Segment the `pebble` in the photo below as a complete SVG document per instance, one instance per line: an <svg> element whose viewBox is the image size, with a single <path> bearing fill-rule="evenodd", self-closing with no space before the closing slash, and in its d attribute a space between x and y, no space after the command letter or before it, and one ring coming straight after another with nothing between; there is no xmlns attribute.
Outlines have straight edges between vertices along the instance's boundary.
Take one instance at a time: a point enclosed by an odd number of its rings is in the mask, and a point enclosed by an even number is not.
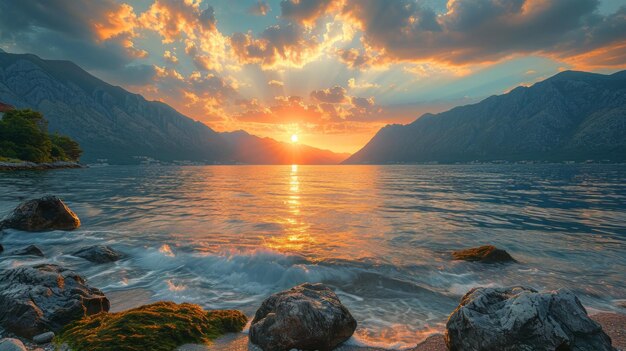
<svg viewBox="0 0 626 351"><path fill-rule="evenodd" d="M33 341L38 344L42 344L51 342L53 339L55 335L53 332L47 332L40 334L33 337Z"/></svg>

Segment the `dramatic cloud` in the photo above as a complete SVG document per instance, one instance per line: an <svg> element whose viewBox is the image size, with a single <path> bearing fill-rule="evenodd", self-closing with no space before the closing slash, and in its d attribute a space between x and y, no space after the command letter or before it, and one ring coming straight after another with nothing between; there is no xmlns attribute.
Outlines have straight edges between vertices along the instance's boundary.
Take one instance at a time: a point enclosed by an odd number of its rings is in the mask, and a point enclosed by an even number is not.
<svg viewBox="0 0 626 351"><path fill-rule="evenodd" d="M146 84L154 74L154 70L148 65L135 64L135 60L146 56L148 52L135 48L133 40L135 36L136 17L131 6L110 0L95 1L83 0L69 1L57 0L35 0L31 1L0 1L0 43L46 57L69 59L88 69L103 72L125 84Z"/></svg>
<svg viewBox="0 0 626 351"><path fill-rule="evenodd" d="M334 6L336 7L341 3L337 1L327 0L283 0L280 4L282 17L286 18L298 23L311 24L324 14L331 11L329 10Z"/></svg>
<svg viewBox="0 0 626 351"><path fill-rule="evenodd" d="M264 67L269 68L280 65L300 67L309 62L319 54L318 49L320 44L317 37L309 34L304 27L290 23L289 24L277 25L269 27L262 32L259 38L254 38L252 33L235 33L231 38L230 42L233 50L240 62L249 64L256 63Z"/></svg>
<svg viewBox="0 0 626 351"><path fill-rule="evenodd" d="M231 77L224 78L216 72L204 73L196 70L187 76L172 68L155 66L156 74L153 84L144 88L141 92L148 97L161 101L163 97L167 97L170 104L183 113L193 116L203 116L204 121L222 121L228 118L229 110L240 97L237 91L237 81Z"/></svg>
<svg viewBox="0 0 626 351"><path fill-rule="evenodd" d="M420 6L417 2L406 0L389 1L379 0L348 0L342 12L362 30L364 43L370 51L378 52L388 61L436 61L459 65L499 60L512 55L538 53L564 59L603 48L615 53L610 46L626 41L626 20L623 7L618 13L608 16L599 15L596 11L598 0L514 0L510 1L492 0L449 0L446 13L438 15L430 9ZM358 68L358 62L367 61L366 56L348 52L339 52L342 59Z"/></svg>

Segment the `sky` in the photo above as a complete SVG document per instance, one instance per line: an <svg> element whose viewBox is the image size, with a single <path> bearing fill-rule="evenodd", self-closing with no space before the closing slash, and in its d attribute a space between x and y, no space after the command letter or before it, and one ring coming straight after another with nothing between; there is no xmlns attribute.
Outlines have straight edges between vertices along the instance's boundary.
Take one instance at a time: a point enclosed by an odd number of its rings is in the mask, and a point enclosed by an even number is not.
<svg viewBox="0 0 626 351"><path fill-rule="evenodd" d="M201 121L217 131L245 130L250 133L288 142L295 133L301 143L339 152L356 152L383 126L392 123L409 123L428 111L434 113L506 92L519 85L529 85L567 69L611 73L626 68L626 0L221 0L0 0L0 48L8 52L37 54L43 58L71 60L98 77L149 99L163 101L191 118Z"/></svg>

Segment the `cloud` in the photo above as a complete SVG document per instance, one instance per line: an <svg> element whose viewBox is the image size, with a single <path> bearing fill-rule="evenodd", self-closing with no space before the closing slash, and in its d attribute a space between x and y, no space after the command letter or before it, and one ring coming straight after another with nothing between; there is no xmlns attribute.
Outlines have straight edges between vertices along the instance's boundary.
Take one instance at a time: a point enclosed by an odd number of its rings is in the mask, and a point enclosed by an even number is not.
<svg viewBox="0 0 626 351"><path fill-rule="evenodd" d="M202 9L199 1L159 0L154 0L147 10L138 16L138 23L142 30L152 31L158 33L163 44L171 44L181 42L185 44L185 53L189 56L198 70L209 71L213 70L220 71L224 68L225 63L228 59L226 48L227 38L216 28L217 22L213 7L209 6Z"/></svg>
<svg viewBox="0 0 626 351"><path fill-rule="evenodd" d="M380 88L379 84L370 83L366 82L357 82L355 78L350 78L348 81L348 87L351 89L367 89Z"/></svg>
<svg viewBox="0 0 626 351"><path fill-rule="evenodd" d="M267 28L260 34L259 38L255 38L251 32L245 33L234 33L229 40L234 53L240 63L249 64L253 63L258 64L265 68L272 68L278 66L282 66L301 67L305 64L311 61L319 55L319 42L316 36L309 34L305 28L295 24L290 23L286 24L276 25Z"/></svg>
<svg viewBox="0 0 626 351"><path fill-rule="evenodd" d="M346 64L349 68L354 69L365 69L369 67L374 64L375 60L373 57L361 50L354 48L348 49L341 49L337 50L338 57L340 61Z"/></svg>
<svg viewBox="0 0 626 351"><path fill-rule="evenodd" d="M34 0L30 1L0 1L0 43L48 58L69 59L88 69L103 73L108 76L116 78L116 82L126 84L140 84L148 80L154 72L149 66L135 63L136 59L146 57L147 52L136 48L133 41L136 35L137 18L132 7L126 4L120 4L111 0L94 1L86 0L78 0L70 2L61 0Z"/></svg>
<svg viewBox="0 0 626 351"><path fill-rule="evenodd" d="M616 14L605 16L597 14L598 0L512 0L508 1L494 0L448 0L446 12L440 15L414 1L404 0L391 1L377 0L347 0L343 12L346 17L355 23L364 32L362 41L370 50L380 53L387 61L434 61L457 65L497 61L513 55L535 53L566 59L602 48L609 48L616 43L626 41L626 18L623 6ZM339 52L345 62L356 62L360 56L350 52Z"/></svg>
<svg viewBox="0 0 626 351"><path fill-rule="evenodd" d="M310 95L311 99L318 102L337 104L338 103L343 103L349 100L346 95L347 91L342 87L338 86L334 86L334 87L327 89L311 91Z"/></svg>
<svg viewBox="0 0 626 351"><path fill-rule="evenodd" d="M143 87L141 91L146 97L160 100L165 96L169 103L178 110L188 115L193 116L204 121L222 121L228 118L232 108L235 107L235 102L241 99L237 89L238 83L234 78L221 76L216 72L206 72L194 71L188 75L183 74L174 68L155 66L156 73L153 84Z"/></svg>
<svg viewBox="0 0 626 351"><path fill-rule="evenodd" d="M275 80L270 80L268 83L269 86L274 87L283 87L284 85L285 84L281 81Z"/></svg>
<svg viewBox="0 0 626 351"><path fill-rule="evenodd" d="M330 12L331 7L338 5L341 2L330 0L284 0L280 2L281 12L281 16L288 19L301 24L311 24L324 14Z"/></svg>
<svg viewBox="0 0 626 351"><path fill-rule="evenodd" d="M168 50L167 49L164 53L163 57L165 61L172 64L176 64L178 63L178 59L175 55L175 54Z"/></svg>
<svg viewBox="0 0 626 351"><path fill-rule="evenodd" d="M252 14L258 16L264 16L270 11L270 7L268 3L264 1L258 1L250 7L248 11Z"/></svg>

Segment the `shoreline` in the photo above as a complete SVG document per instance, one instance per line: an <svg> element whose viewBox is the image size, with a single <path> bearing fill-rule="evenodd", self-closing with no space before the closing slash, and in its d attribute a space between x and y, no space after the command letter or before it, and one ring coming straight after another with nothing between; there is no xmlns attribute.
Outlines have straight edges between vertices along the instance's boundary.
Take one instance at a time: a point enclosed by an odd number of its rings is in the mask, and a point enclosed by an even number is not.
<svg viewBox="0 0 626 351"><path fill-rule="evenodd" d="M626 350L626 308L624 312L612 312L602 311L593 314L589 314L589 317L601 325L603 330L610 336L613 345L618 351ZM235 333L225 335L217 339L211 345L202 345L190 344L179 347L176 351L261 351L261 349L249 342L247 332ZM339 346L333 351L443 351L447 350L442 332L428 336L425 340L412 347L403 349L388 349L377 347L360 346L345 344ZM151 295L149 291L142 289L130 290L107 293L111 303L111 310L116 312L136 307L139 305L146 304L151 302Z"/></svg>
<svg viewBox="0 0 626 351"><path fill-rule="evenodd" d="M70 162L60 161L58 162L45 163L23 162L18 163L4 162L0 162L0 171L8 171L31 170L42 170L65 169L70 169L87 168L87 166L80 164L76 162Z"/></svg>

